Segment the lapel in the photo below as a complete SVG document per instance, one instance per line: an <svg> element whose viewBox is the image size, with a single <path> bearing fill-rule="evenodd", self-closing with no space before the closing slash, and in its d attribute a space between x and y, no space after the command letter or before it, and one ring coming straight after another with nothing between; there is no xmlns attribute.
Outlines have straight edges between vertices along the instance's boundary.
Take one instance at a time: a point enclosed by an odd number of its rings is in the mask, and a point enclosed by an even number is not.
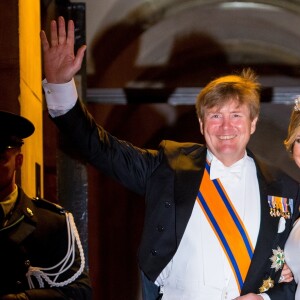
<svg viewBox="0 0 300 300"><path fill-rule="evenodd" d="M175 191L176 219L176 225L177 245L179 245L189 219L191 215L199 188L201 179L204 171L206 158L206 148L198 145L196 149L184 148L181 151L181 153L178 157L175 164L176 175L175 176Z"/></svg>
<svg viewBox="0 0 300 300"><path fill-rule="evenodd" d="M282 195L278 183L276 184L272 178L271 174L267 173L264 167L259 163L256 160L251 153L247 153L253 157L256 165L260 192L261 217L258 237L250 267L242 290L242 295L246 291L259 292L253 289L258 289L262 283L262 279L268 279L261 277L265 276L269 277L271 269L270 268L271 263L270 258L272 255L272 250L277 248L278 235L277 231L278 231L279 218L270 216L270 210L268 202L268 195ZM271 184L275 183L275 185Z"/></svg>

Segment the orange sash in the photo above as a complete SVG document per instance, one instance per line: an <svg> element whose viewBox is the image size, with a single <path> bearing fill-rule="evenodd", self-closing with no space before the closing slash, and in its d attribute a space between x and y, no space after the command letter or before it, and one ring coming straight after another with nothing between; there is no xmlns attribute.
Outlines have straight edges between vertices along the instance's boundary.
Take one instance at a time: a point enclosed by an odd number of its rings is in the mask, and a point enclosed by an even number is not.
<svg viewBox="0 0 300 300"><path fill-rule="evenodd" d="M209 176L210 166L207 162L206 166L198 194L197 200L205 215L216 235L225 253L233 271L239 290L241 291L250 265L253 254L253 247L250 239L242 221L232 204L221 183L218 179L211 180Z"/></svg>

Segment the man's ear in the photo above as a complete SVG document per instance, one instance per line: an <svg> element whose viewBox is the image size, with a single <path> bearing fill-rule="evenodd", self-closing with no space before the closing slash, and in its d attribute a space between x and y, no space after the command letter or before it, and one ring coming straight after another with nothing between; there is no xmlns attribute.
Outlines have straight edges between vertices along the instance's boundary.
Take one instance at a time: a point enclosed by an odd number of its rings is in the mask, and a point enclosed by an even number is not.
<svg viewBox="0 0 300 300"><path fill-rule="evenodd" d="M251 123L251 134L253 134L254 133L256 129L256 125L258 120L258 117L254 118L254 119Z"/></svg>
<svg viewBox="0 0 300 300"><path fill-rule="evenodd" d="M198 119L200 127L200 131L203 136L204 134L203 123L199 117Z"/></svg>
<svg viewBox="0 0 300 300"><path fill-rule="evenodd" d="M15 161L16 169L20 169L23 163L23 155L22 153L18 153L15 158Z"/></svg>

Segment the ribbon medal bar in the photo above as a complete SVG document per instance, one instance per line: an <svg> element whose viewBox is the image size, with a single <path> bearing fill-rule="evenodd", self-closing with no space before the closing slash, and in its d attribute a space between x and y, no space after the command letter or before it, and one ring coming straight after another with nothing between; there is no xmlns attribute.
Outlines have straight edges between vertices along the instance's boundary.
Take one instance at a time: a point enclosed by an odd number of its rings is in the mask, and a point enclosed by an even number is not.
<svg viewBox="0 0 300 300"><path fill-rule="evenodd" d="M293 214L293 199L291 199L275 196L270 196L269 194L268 199L268 201L270 209L270 215L273 217L283 217L286 219L290 219L292 214Z"/></svg>

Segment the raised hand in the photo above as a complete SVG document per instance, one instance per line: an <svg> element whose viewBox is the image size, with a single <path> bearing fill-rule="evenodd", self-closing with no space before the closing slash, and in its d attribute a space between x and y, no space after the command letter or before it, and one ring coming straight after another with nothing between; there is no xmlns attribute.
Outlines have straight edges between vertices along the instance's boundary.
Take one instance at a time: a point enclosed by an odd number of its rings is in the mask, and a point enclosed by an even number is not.
<svg viewBox="0 0 300 300"><path fill-rule="evenodd" d="M48 83L65 83L70 81L76 73L80 70L86 48L86 45L82 45L78 50L75 57L74 52L74 42L75 38L74 27L74 22L71 20L68 21L68 28L66 33L65 21L64 18L60 16L57 23L55 20L51 20L50 37L50 44L47 38L45 31L41 31L40 35L43 53L43 64L45 76Z"/></svg>

